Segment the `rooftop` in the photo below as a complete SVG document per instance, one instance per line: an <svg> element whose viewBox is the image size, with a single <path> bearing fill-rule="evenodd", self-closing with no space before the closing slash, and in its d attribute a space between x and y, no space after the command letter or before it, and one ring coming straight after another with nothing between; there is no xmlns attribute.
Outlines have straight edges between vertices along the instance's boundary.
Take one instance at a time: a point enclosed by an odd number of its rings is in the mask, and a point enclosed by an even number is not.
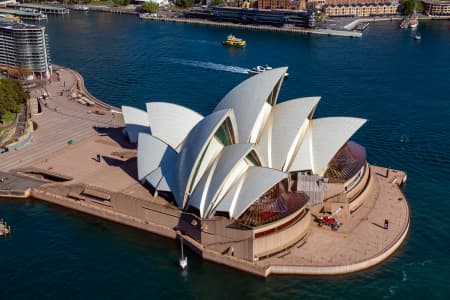
<svg viewBox="0 0 450 300"><path fill-rule="evenodd" d="M10 22L9 20L0 18L0 28L13 29L19 30L28 29L39 29L39 30L43 28L42 26L35 25L22 23L18 23L11 20ZM0 10L0 14L1 12L3 10Z"/></svg>

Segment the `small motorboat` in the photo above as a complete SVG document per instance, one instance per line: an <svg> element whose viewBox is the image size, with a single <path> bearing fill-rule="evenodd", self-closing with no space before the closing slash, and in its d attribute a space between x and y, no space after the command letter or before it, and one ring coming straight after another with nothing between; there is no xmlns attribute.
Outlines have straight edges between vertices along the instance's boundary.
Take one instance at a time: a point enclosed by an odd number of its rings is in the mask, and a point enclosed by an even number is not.
<svg viewBox="0 0 450 300"><path fill-rule="evenodd" d="M248 70L248 74L253 75L262 73L266 71L274 69L272 67L268 65L263 65L265 66L257 66ZM288 73L285 73L285 77L288 77Z"/></svg>
<svg viewBox="0 0 450 300"><path fill-rule="evenodd" d="M257 66L253 68L252 68L247 72L250 74L257 74L265 72L265 71L269 69L264 68L266 67L261 66Z"/></svg>
<svg viewBox="0 0 450 300"><path fill-rule="evenodd" d="M420 34L416 34L414 37L415 40L421 40L421 38L422 38Z"/></svg>
<svg viewBox="0 0 450 300"><path fill-rule="evenodd" d="M419 23L417 19L415 18L414 18L410 20L409 23L409 27L412 28L417 28L417 27Z"/></svg>

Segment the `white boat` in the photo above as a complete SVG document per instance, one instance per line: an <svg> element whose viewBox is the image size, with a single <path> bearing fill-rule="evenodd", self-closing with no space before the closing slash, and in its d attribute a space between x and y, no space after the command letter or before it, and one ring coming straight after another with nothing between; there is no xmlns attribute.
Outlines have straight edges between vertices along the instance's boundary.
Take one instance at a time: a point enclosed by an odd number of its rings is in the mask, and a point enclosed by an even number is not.
<svg viewBox="0 0 450 300"><path fill-rule="evenodd" d="M415 20L411 20L409 24L409 27L412 28L417 28L418 24L418 21L417 20L413 21Z"/></svg>
<svg viewBox="0 0 450 300"><path fill-rule="evenodd" d="M253 75L262 73L266 71L274 69L271 66L267 65L264 66L257 66L248 70L248 74ZM285 73L285 77L289 76L288 75L288 73Z"/></svg>
<svg viewBox="0 0 450 300"><path fill-rule="evenodd" d="M74 9L80 11L89 11L89 7L86 5L76 5L75 7L74 5Z"/></svg>
<svg viewBox="0 0 450 300"><path fill-rule="evenodd" d="M179 260L179 266L183 269L185 269L186 268L188 264L187 259L188 258L184 256L183 240L182 238L180 239L181 245L181 256Z"/></svg>
<svg viewBox="0 0 450 300"><path fill-rule="evenodd" d="M416 34L414 37L415 40L421 40L421 38L422 38L420 34Z"/></svg>

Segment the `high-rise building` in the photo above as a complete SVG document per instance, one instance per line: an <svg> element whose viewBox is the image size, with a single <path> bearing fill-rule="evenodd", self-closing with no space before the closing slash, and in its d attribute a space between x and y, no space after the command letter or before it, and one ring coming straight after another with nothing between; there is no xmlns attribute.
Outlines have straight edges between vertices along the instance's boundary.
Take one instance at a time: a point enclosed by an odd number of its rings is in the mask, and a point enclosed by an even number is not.
<svg viewBox="0 0 450 300"><path fill-rule="evenodd" d="M41 26L20 23L4 20L0 20L0 69L9 73L13 73L30 76L37 76L41 78L46 78L50 76L51 72L51 66L48 41L45 31L45 27Z"/></svg>

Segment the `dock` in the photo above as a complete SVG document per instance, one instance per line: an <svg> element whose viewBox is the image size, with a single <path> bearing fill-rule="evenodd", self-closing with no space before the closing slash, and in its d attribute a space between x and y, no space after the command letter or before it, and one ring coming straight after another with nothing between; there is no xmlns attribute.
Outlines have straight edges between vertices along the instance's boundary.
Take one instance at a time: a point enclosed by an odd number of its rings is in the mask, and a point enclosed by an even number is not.
<svg viewBox="0 0 450 300"><path fill-rule="evenodd" d="M358 31L332 30L334 29L314 29L310 28L288 27L278 27L266 25L254 25L240 24L225 22L216 22L203 19L183 18L153 17L149 15L141 14L139 17L144 20L148 20L162 22L182 23L187 24L205 25L221 27L225 27L261 31L284 32L302 34L311 34L331 36L346 37L358 38L362 37L362 33Z"/></svg>
<svg viewBox="0 0 450 300"><path fill-rule="evenodd" d="M11 7L22 11L33 12L37 12L46 14L59 15L65 15L70 13L70 11L68 8L57 6L42 5L38 4L26 3L16 3L14 4L9 4L8 7Z"/></svg>
<svg viewBox="0 0 450 300"><path fill-rule="evenodd" d="M28 20L39 21L48 19L46 15L39 12L25 11L14 9L10 9L0 8L0 14L8 14L19 17L22 20Z"/></svg>

